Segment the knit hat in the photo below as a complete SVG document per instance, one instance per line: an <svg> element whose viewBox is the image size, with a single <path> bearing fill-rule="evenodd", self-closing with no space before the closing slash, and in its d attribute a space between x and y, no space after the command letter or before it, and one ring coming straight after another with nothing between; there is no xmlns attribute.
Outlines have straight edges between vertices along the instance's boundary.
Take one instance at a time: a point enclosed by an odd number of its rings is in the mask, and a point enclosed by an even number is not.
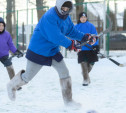
<svg viewBox="0 0 126 113"><path fill-rule="evenodd" d="M79 14L79 19L83 16L87 17L87 13L85 12L83 12Z"/></svg>
<svg viewBox="0 0 126 113"><path fill-rule="evenodd" d="M79 17L77 23L77 24L81 23L80 18L83 16L87 17L87 13L85 12L81 12L79 15Z"/></svg>
<svg viewBox="0 0 126 113"><path fill-rule="evenodd" d="M5 28L5 23L2 17L0 17L0 23L3 23L4 25Z"/></svg>

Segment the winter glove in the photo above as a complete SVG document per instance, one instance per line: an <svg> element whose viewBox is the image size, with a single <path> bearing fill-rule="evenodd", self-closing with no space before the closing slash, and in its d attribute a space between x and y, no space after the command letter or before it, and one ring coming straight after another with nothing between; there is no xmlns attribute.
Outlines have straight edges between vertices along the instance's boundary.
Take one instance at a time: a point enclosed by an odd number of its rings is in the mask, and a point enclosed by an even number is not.
<svg viewBox="0 0 126 113"><path fill-rule="evenodd" d="M13 54L18 57L18 58L23 57L23 53L17 49L15 53Z"/></svg>
<svg viewBox="0 0 126 113"><path fill-rule="evenodd" d="M78 44L81 44L81 42L77 40L76 40Z"/></svg>
<svg viewBox="0 0 126 113"><path fill-rule="evenodd" d="M75 44L74 40L70 40L72 41L71 45L67 48L70 52L72 50L77 51L77 48Z"/></svg>
<svg viewBox="0 0 126 113"><path fill-rule="evenodd" d="M86 42L91 45L92 45L97 41L98 37L87 33L87 34L84 35L81 41L81 43L82 43ZM87 41L88 41L89 42L87 42Z"/></svg>
<svg viewBox="0 0 126 113"><path fill-rule="evenodd" d="M80 47L81 42L77 40L76 39L75 44L77 49L81 49L81 45Z"/></svg>
<svg viewBox="0 0 126 113"><path fill-rule="evenodd" d="M90 39L89 40L88 44L92 45L95 44L95 43L99 37L95 35L92 35Z"/></svg>
<svg viewBox="0 0 126 113"><path fill-rule="evenodd" d="M91 46L93 47L93 51L97 54L99 53L100 49L99 45L94 45L96 46Z"/></svg>
<svg viewBox="0 0 126 113"><path fill-rule="evenodd" d="M88 33L84 35L81 41L81 43L83 43L87 41L91 38L91 34L88 34Z"/></svg>

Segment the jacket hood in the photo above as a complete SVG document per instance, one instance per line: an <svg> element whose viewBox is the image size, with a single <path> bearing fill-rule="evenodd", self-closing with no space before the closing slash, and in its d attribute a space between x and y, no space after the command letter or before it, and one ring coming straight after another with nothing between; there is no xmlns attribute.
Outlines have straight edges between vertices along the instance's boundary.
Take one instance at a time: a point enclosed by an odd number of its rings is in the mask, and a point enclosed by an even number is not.
<svg viewBox="0 0 126 113"><path fill-rule="evenodd" d="M70 9L69 14L73 9L73 5L72 0L56 0L56 6L58 11L62 16L62 12L61 9L62 5L66 2L71 2L72 7Z"/></svg>
<svg viewBox="0 0 126 113"><path fill-rule="evenodd" d="M0 31L0 34L4 33L5 29L5 23L3 18L1 16L0 18L0 23L3 23L4 27L3 31Z"/></svg>
<svg viewBox="0 0 126 113"><path fill-rule="evenodd" d="M0 23L3 23L4 25L5 28L5 23L3 18L1 16L0 19Z"/></svg>

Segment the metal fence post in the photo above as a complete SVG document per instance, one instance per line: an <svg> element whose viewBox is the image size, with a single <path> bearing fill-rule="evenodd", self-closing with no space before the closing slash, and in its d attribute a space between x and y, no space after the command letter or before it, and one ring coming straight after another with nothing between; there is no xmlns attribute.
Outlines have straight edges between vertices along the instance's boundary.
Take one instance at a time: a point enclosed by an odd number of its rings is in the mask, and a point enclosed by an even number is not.
<svg viewBox="0 0 126 113"><path fill-rule="evenodd" d="M87 2L85 3L84 12L88 13L87 12Z"/></svg>
<svg viewBox="0 0 126 113"><path fill-rule="evenodd" d="M107 58L109 55L109 35L110 37L109 33L107 33L106 44L106 50ZM107 12L108 16L110 11L109 10L109 0L107 2ZM108 29L110 22L109 24L109 20L107 20L107 27Z"/></svg>
<svg viewBox="0 0 126 113"><path fill-rule="evenodd" d="M3 20L4 18L4 11L3 13Z"/></svg>

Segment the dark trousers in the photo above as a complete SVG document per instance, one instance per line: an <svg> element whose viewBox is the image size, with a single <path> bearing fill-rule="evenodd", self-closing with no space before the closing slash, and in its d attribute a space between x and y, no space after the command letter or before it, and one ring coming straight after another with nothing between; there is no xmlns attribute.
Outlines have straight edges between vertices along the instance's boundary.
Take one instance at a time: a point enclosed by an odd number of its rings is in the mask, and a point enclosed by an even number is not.
<svg viewBox="0 0 126 113"><path fill-rule="evenodd" d="M11 65L12 65L11 59L9 59L9 56L2 56L4 57L0 58L1 63L6 67L7 67Z"/></svg>

